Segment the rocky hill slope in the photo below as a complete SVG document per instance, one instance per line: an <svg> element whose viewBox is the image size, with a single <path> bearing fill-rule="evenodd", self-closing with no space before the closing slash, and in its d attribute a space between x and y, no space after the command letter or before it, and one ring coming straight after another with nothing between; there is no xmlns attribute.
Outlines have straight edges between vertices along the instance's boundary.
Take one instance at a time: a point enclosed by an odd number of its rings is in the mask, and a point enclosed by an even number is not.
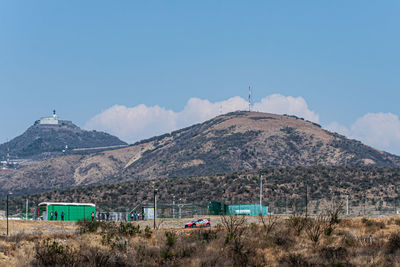
<svg viewBox="0 0 400 267"><path fill-rule="evenodd" d="M310 166L308 167L292 167L272 169L267 169L220 175L213 175L200 177L168 178L161 180L151 180L127 181L110 184L96 185L86 185L71 189L45 192L28 196L31 202L39 203L45 201L76 202L89 202L96 203L99 211L129 211L140 203L152 205L153 199L153 190L157 187L159 205L172 203L174 195L177 203L194 204L205 208L209 201L220 201L234 204L259 203L259 176L263 174L263 203L269 206L271 211L278 213L293 212L295 208L297 212L304 211L305 203L305 194L308 193L308 206L310 214L322 212L333 203L344 202L348 193L352 215L363 213L364 209L369 214L382 212L387 213L394 213L399 204L400 168L377 167L371 166L354 167ZM19 204L24 203L25 197L20 198L13 198L11 207L25 208ZM0 205L4 209L4 200Z"/></svg>
<svg viewBox="0 0 400 267"><path fill-rule="evenodd" d="M367 146L356 140L350 140L340 135L326 131L318 125L293 116L284 116L271 114L251 112L235 112L220 116L206 122L167 134L149 139L121 149L83 155L70 155L32 164L15 173L6 176L0 179L0 191L12 190L21 194L100 183L111 183L126 180L139 180L159 178L200 176L265 168L272 168L292 166L310 166L314 165L337 166L377 166L400 167L400 157Z"/></svg>
<svg viewBox="0 0 400 267"><path fill-rule="evenodd" d="M58 125L45 125L36 123L30 127L21 135L6 143L0 145L0 159L5 159L8 152L11 158L26 158L36 156L47 153L48 154L59 154L68 146L67 152L77 148L84 148L103 147L121 145L125 145L127 144L114 136L103 132L93 131L86 131L81 129L69 121L60 120Z"/></svg>

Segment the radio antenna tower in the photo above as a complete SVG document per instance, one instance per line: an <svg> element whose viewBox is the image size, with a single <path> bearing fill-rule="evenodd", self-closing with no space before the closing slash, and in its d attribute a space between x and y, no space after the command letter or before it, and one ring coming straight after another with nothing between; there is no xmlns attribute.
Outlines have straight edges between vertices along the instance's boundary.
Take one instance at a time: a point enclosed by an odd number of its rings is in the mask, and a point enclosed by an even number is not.
<svg viewBox="0 0 400 267"><path fill-rule="evenodd" d="M249 113L251 110L251 88L249 85L248 103L249 105Z"/></svg>

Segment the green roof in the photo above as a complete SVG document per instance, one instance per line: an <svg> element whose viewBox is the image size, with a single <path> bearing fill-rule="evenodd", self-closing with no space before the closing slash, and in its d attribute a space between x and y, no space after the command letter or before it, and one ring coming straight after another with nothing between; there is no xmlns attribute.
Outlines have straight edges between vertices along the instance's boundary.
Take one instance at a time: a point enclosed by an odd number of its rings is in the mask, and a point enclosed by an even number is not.
<svg viewBox="0 0 400 267"><path fill-rule="evenodd" d="M96 205L92 203L75 203L59 202L41 202L43 203L39 203L38 206L41 206L46 205L46 206L50 205L67 206L90 206L95 207Z"/></svg>

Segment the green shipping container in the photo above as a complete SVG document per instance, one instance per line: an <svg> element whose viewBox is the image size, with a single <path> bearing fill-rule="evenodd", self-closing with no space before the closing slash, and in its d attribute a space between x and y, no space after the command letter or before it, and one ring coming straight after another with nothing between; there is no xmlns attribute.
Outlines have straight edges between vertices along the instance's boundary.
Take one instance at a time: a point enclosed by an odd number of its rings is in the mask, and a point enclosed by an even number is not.
<svg viewBox="0 0 400 267"><path fill-rule="evenodd" d="M211 201L210 200L208 207L208 215L223 215L227 213L227 205L221 202Z"/></svg>
<svg viewBox="0 0 400 267"><path fill-rule="evenodd" d="M61 221L62 219L61 214L64 213L64 221L91 220L91 215L93 211L94 215L96 212L96 208L95 204L89 203L74 203L52 202L43 202L38 205L38 218L45 220L49 220L47 221L54 220ZM54 214L51 217L51 211ZM57 211L57 217L54 215Z"/></svg>
<svg viewBox="0 0 400 267"><path fill-rule="evenodd" d="M231 215L253 215L251 216L259 215L260 213L263 215L267 215L268 213L268 207L266 206L262 206L261 208L259 204L240 204L238 205L228 205L228 214Z"/></svg>

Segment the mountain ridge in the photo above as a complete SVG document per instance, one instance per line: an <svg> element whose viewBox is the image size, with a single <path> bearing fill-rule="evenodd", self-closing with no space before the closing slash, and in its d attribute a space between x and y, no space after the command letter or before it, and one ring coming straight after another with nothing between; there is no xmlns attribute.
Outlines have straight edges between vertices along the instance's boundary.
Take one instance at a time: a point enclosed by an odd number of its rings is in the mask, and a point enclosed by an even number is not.
<svg viewBox="0 0 400 267"><path fill-rule="evenodd" d="M128 145L116 137L104 132L83 130L70 121L62 120L57 120L57 124L40 124L40 121L37 121L22 134L5 143L0 144L0 159L4 160L8 157L15 158L25 158L40 157L40 155L57 156L62 155L63 150L68 153L73 149L87 148L104 147L109 146Z"/></svg>
<svg viewBox="0 0 400 267"><path fill-rule="evenodd" d="M0 179L0 188L4 191L13 189L22 193L61 189L91 184L111 183L129 180L159 179L171 177L192 177L252 170L264 168L273 168L322 165L327 166L367 166L400 167L400 157L367 146L358 141L348 139L338 134L322 129L318 124L293 116L254 112L234 112L219 116L208 121L166 134L138 142L125 148L82 155L69 155L35 163Z"/></svg>

